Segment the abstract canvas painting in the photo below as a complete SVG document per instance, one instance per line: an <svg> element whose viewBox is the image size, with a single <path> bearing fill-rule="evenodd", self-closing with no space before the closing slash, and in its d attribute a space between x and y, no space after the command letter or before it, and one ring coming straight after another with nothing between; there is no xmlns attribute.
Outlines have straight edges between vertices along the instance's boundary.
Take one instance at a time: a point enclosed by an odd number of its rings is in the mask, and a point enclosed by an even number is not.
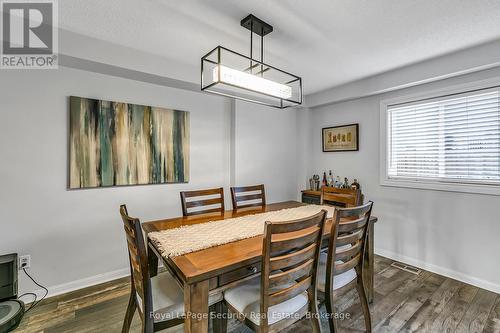
<svg viewBox="0 0 500 333"><path fill-rule="evenodd" d="M189 182L189 112L163 108L77 97L71 96L70 100L69 185L70 189L129 185Z"/></svg>

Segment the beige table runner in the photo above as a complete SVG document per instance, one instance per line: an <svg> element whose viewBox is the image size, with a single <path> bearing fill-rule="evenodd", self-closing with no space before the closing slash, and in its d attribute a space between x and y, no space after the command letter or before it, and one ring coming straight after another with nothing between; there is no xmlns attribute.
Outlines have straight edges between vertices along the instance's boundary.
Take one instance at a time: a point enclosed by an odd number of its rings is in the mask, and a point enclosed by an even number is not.
<svg viewBox="0 0 500 333"><path fill-rule="evenodd" d="M303 218L314 215L324 209L328 211L327 218L333 217L334 207L330 206L312 205L298 207L280 210L228 219L209 222L149 233L148 236L164 257L172 257L232 242L261 235L264 231L264 225L267 220L272 222L293 220Z"/></svg>

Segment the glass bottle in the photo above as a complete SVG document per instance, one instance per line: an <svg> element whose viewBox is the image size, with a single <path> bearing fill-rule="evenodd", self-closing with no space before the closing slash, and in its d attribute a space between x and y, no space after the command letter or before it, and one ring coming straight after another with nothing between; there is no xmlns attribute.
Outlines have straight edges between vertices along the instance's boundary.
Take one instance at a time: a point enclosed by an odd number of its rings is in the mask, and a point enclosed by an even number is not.
<svg viewBox="0 0 500 333"><path fill-rule="evenodd" d="M332 169L331 171L330 169L329 174L327 181L327 186L333 186L334 184L334 178L332 173Z"/></svg>

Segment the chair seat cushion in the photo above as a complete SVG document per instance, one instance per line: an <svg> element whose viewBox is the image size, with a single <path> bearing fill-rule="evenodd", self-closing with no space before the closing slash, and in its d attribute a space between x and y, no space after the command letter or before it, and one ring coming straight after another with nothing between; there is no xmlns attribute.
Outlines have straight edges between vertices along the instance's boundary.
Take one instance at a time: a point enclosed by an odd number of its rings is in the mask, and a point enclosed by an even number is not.
<svg viewBox="0 0 500 333"><path fill-rule="evenodd" d="M226 301L230 306L250 320L256 325L260 325L260 305L261 297L260 292L261 288L260 283L260 277L256 277L239 286L229 289L224 292L224 297ZM308 297L306 292L304 292L284 302L269 307L268 312L268 324L270 325L284 319L290 318L308 303Z"/></svg>
<svg viewBox="0 0 500 333"><path fill-rule="evenodd" d="M172 275L167 271L159 274L151 278L151 285L153 301L154 321L158 322L170 320L176 318L182 318L184 315L184 297L183 290ZM209 296L209 306L222 300L222 293ZM139 296L137 295L141 309L142 309L142 303Z"/></svg>
<svg viewBox="0 0 500 333"><path fill-rule="evenodd" d="M334 276L333 281L333 289L336 290L341 288L349 283L358 277L354 268L342 273ZM326 281L326 273L327 253L321 253L320 256L318 271L318 280L317 284L320 291L324 292L326 289L325 285ZM335 264L341 264L343 261L336 261Z"/></svg>

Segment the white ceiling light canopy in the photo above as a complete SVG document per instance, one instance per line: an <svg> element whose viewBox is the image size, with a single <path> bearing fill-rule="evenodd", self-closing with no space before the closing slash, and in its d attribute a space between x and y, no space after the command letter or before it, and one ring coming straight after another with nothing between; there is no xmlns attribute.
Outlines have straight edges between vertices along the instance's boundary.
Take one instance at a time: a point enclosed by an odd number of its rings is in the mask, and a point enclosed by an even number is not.
<svg viewBox="0 0 500 333"><path fill-rule="evenodd" d="M201 58L201 90L217 94L275 107L284 108L302 104L302 78L264 63L263 37L273 31L273 27L265 22L250 14L241 21L241 25L250 31L250 56L248 57L223 47L218 46ZM260 36L261 43L259 60L253 58L253 34Z"/></svg>

